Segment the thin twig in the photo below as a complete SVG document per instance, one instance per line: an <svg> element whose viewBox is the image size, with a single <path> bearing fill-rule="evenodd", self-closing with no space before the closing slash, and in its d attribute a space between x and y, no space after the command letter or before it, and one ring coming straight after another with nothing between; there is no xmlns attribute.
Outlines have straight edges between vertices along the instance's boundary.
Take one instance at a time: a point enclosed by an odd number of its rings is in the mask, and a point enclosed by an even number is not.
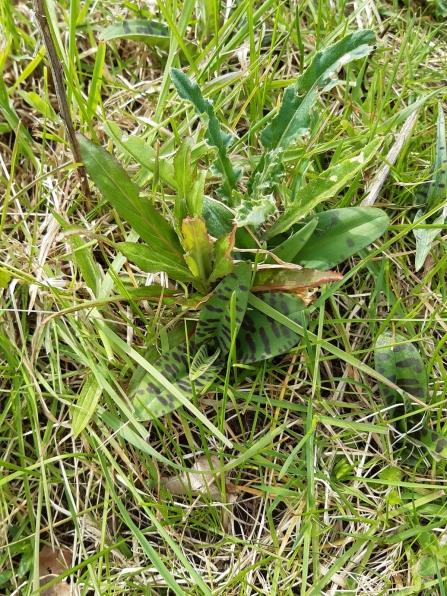
<svg viewBox="0 0 447 596"><path fill-rule="evenodd" d="M74 161L77 163L82 163L82 157L72 121L65 88L64 79L64 68L63 64L60 60L54 43L51 31L46 14L44 0L33 0L34 18L34 22L39 32L41 40L46 50L55 86L56 94L59 106L60 116L65 126ZM85 166L81 165L77 169L82 191L89 202L91 198Z"/></svg>

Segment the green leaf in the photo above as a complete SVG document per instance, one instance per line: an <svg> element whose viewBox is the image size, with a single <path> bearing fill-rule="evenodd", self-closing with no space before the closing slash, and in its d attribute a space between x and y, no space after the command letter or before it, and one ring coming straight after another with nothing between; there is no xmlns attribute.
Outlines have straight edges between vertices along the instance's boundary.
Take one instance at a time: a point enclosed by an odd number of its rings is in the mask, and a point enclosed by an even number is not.
<svg viewBox="0 0 447 596"><path fill-rule="evenodd" d="M148 245L155 251L163 251L168 254L182 266L184 262L182 248L174 230L151 204L148 200L139 197L139 187L132 182L116 159L101 147L89 141L83 135L77 134L78 139L84 164L88 173L104 196L118 212L134 229Z"/></svg>
<svg viewBox="0 0 447 596"><path fill-rule="evenodd" d="M135 414L138 420L148 420L152 418L157 418L177 409L183 404L175 397L157 380L150 375L146 375L138 387L132 403L135 409ZM186 398L190 399L192 394L192 382L189 377L186 344L184 343L164 354L154 363L154 367L168 380L176 386ZM217 373L213 370L209 369L193 382L197 396L205 392L214 379Z"/></svg>
<svg viewBox="0 0 447 596"><path fill-rule="evenodd" d="M251 308L246 311L236 342L236 358L239 363L249 364L267 359L284 353L299 343L301 336L255 308ZM304 302L298 297L278 292L267 292L258 296L266 304L276 309L295 322L302 325L305 306Z"/></svg>
<svg viewBox="0 0 447 596"><path fill-rule="evenodd" d="M78 436L87 425L91 419L96 409L103 390L96 379L95 375L91 374L90 375L85 382L79 395L72 406L72 410L73 414L72 419L72 424L73 434L75 438Z"/></svg>
<svg viewBox="0 0 447 596"><path fill-rule="evenodd" d="M365 56L371 52L373 48L370 44L374 43L375 35L373 31L366 30L357 32L347 36L333 45L316 53L311 64L304 74L299 77L294 85L287 88L284 94L284 98L278 114L266 128L261 135L261 139L265 147L269 150L279 148L287 150L291 143L296 141L297 136L304 134L308 130L310 118L310 111L315 102L317 95L317 88L329 89L338 83L336 74L340 68L351 61Z"/></svg>
<svg viewBox="0 0 447 596"><path fill-rule="evenodd" d="M203 216L207 225L208 231L213 237L218 238L225 234L232 233L234 222L234 215L228 208L218 201L209 198L205 196L203 204ZM254 238L245 227L237 228L236 235L236 247L241 248L256 249L258 246Z"/></svg>
<svg viewBox="0 0 447 596"><path fill-rule="evenodd" d="M247 184L248 198L243 199L235 210L235 221L238 226L251 225L258 227L267 220L268 215L276 211L276 204L273 195L274 188L280 182L284 172L284 168L282 163L283 149L276 149L263 154L257 167Z"/></svg>
<svg viewBox="0 0 447 596"><path fill-rule="evenodd" d="M358 154L345 160L339 164L329 168L317 178L311 181L305 186L298 190L295 200L278 219L267 231L264 238L269 239L276 235L285 231L301 218L308 214L315 206L325 200L334 196L354 178L357 173L361 171L374 156L382 143L382 139L376 139L364 147Z"/></svg>
<svg viewBox="0 0 447 596"><path fill-rule="evenodd" d="M308 217L304 221L302 231L310 224L316 224L316 229L296 257L291 259L293 263L303 266L323 270L330 269L341 263L382 236L389 226L389 219L386 213L380 209L369 207L351 207L331 210Z"/></svg>
<svg viewBox="0 0 447 596"><path fill-rule="evenodd" d="M413 231L416 241L415 272L419 271L423 266L430 251L432 242L436 238L442 229L413 229ZM429 223L434 224L438 224L442 225L447 222L447 215L445 218L443 212L441 214ZM418 210L414 219L416 221L420 220L424 213L422 210ZM429 222L424 219L419 222L421 225Z"/></svg>
<svg viewBox="0 0 447 596"><path fill-rule="evenodd" d="M189 377L192 382L196 380L208 371L220 355L220 348L210 355L208 355L208 346L204 343L198 350L195 355L191 364L189 373Z"/></svg>
<svg viewBox="0 0 447 596"><path fill-rule="evenodd" d="M423 361L416 347L400 334L385 331L377 338L374 355L375 361L375 370L393 382L400 388L426 403L428 395L428 383L426 371ZM408 400L402 403L402 394L379 382L378 384L382 398L387 407L397 406L390 413L393 418L410 412L419 406ZM398 424L403 428L406 423L405 420ZM420 414L415 420L420 421Z"/></svg>
<svg viewBox="0 0 447 596"><path fill-rule="evenodd" d="M185 261L183 267L177 260L173 260L169 254L159 250L158 252L143 244L128 242L123 242L116 245L117 249L128 259L133 262L143 271L150 273L164 272L177 281L187 282L192 281L194 277L186 266Z"/></svg>
<svg viewBox="0 0 447 596"><path fill-rule="evenodd" d="M183 220L182 228L182 232L184 239L183 243L186 251L185 259L195 279L199 281L205 287L208 280L211 274L212 268L213 244L207 230L205 222L202 219L198 218L187 218Z"/></svg>
<svg viewBox="0 0 447 596"><path fill-rule="evenodd" d="M233 292L235 294L235 330L236 334L241 325L246 310L248 298L250 292L251 270L251 263L243 262L236 267L233 272L226 276L215 289L212 295L204 305L200 315L195 335L196 346L215 339L221 350L222 356L228 354L232 338L231 329L230 303Z"/></svg>
<svg viewBox="0 0 447 596"><path fill-rule="evenodd" d="M227 150L232 141L233 135L222 132L219 122L215 116L212 103L208 100L204 98L197 84L189 80L187 76L180 70L173 68L170 70L172 80L181 98L192 103L197 114L201 116L206 115L207 125L207 130L205 134L205 138L209 145L217 148L217 160L215 166L216 172L223 177L223 184L217 193L222 195L226 200L231 202L232 192L236 188L236 184L241 174L241 170L234 170L231 162L227 155Z"/></svg>
<svg viewBox="0 0 447 596"><path fill-rule="evenodd" d="M314 269L303 268L299 269L271 268L273 269L262 269L257 271L252 288L252 292L276 291L283 292L292 293L306 297L307 293L302 291L308 288L317 287L323 284L343 279L343 275L337 272L329 271L321 271Z"/></svg>
<svg viewBox="0 0 447 596"><path fill-rule="evenodd" d="M9 283L11 279L11 276L8 271L4 269L0 269L0 288L7 288Z"/></svg>
<svg viewBox="0 0 447 596"><path fill-rule="evenodd" d="M313 217L299 230L273 250L271 252L284 262L288 263L292 262L312 236L318 224L318 217ZM278 263L273 257L268 257L266 263L271 264Z"/></svg>
<svg viewBox="0 0 447 596"><path fill-rule="evenodd" d="M28 92L19 89L18 94L33 108L47 119L55 123L59 123L59 118L50 104L38 94L34 92Z"/></svg>
<svg viewBox="0 0 447 596"><path fill-rule="evenodd" d="M158 155L154 148L139 137L134 135L125 135L114 122L109 121L105 121L103 125L105 133L113 140L115 145L125 154L127 154L134 158L139 164L153 173L155 173L156 168L161 179L173 189L177 189L177 184L174 175L174 165L161 155Z"/></svg>
<svg viewBox="0 0 447 596"><path fill-rule="evenodd" d="M5 585L10 582L13 576L13 574L11 570L6 570L1 572L0 573L0 586L1 586Z"/></svg>
<svg viewBox="0 0 447 596"><path fill-rule="evenodd" d="M83 278L87 285L92 291L94 296L98 298L101 282L101 276L97 265L93 257L90 247L86 247L84 242L79 235L70 235L69 240L74 250L73 253L73 258L79 269Z"/></svg>
<svg viewBox="0 0 447 596"><path fill-rule="evenodd" d="M126 20L112 25L108 27L99 35L99 39L107 41L118 39L127 39L144 42L148 45L155 46L162 50L169 50L170 37L169 28L157 21L141 19L135 20Z"/></svg>
<svg viewBox="0 0 447 596"><path fill-rule="evenodd" d="M174 174L177 185L178 194L179 198L186 198L193 184L195 177L191 164L191 151L195 141L190 137L185 137L176 153L174 160Z"/></svg>
<svg viewBox="0 0 447 596"><path fill-rule="evenodd" d="M420 220L424 213L445 202L447 187L447 154L446 141L445 120L442 105L438 103L437 135L435 161L430 171L432 172L431 180L421 185L416 193L416 202L423 207L417 211L414 221ZM437 229L413 229L416 240L415 272L419 271L423 265L430 250L431 244L441 230ZM447 220L447 209L445 206L443 211L419 222L421 224L444 224Z"/></svg>
<svg viewBox="0 0 447 596"><path fill-rule="evenodd" d="M231 253L234 247L236 231L237 229L235 225L233 231L228 234L226 234L217 239L214 246L215 254L215 258L213 270L208 281L212 282L230 273L235 267L233 260L231 257Z"/></svg>
<svg viewBox="0 0 447 596"><path fill-rule="evenodd" d="M204 188L206 179L207 171L203 169L199 171L195 180L187 195L186 200L189 214L192 218L196 216L201 217L202 215L204 196Z"/></svg>

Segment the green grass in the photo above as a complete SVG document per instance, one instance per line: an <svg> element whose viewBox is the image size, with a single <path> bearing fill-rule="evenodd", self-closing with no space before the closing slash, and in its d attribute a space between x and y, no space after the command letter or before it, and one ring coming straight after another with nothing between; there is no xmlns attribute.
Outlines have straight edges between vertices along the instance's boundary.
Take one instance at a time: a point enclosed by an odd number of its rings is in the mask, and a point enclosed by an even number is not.
<svg viewBox="0 0 447 596"><path fill-rule="evenodd" d="M0 261L11 277L0 295L0 593L34 595L39 589L39 553L44 545L67 546L73 553L73 572L80 595L271 594L310 596L340 594L445 594L447 583L444 549L447 512L445 463L421 459L410 465L403 463L374 379L354 359L372 367L374 340L387 327L412 336L427 365L432 401L428 419L438 432L445 430L447 305L445 227L436 239L425 267L414 273L414 195L433 161L436 136L437 103L446 101L446 29L430 2L414 12L402 4L327 2L240 1L224 19L210 0L158 3L158 9L127 2L48 3L52 25L65 66L68 99L77 130L114 151L101 126L105 119L157 146L162 156L172 153L186 134L195 138L193 158L203 168L212 162L203 141L204 128L191 107L179 98L168 78L172 65L196 78L226 131L237 135L229 153L234 166L246 167L260 158L260 131L275 111L284 90L308 65L313 53L360 27L373 29L379 37L374 54L346 66L345 80L318 101L310 138L300 139L285 155L288 175L276 198L286 201L292 190L327 168L331 160L353 151L357 140L386 136L381 154L334 199L324 202L317 210L359 204L415 102L420 102L417 121L376 202L392 219L388 233L371 247L338 268L345 280L323 288L310 308L309 335L287 355L250 368L229 366L211 394L191 400L209 422L207 426L184 408L148 424L136 421L127 394L144 357L153 363L155 350L166 351L173 328L183 335L185 321L197 318L196 312L148 298L134 299L131 289L148 283L170 285L165 275L148 276L119 256L102 238L116 242L132 239L130 228L94 189L91 208L81 194L62 126L45 104L58 111L48 65L42 51L33 58L37 36L27 5L2 4L0 27L6 41L0 49L0 186L1 190ZM218 456L223 471L214 480L223 489L226 477L239 489L237 501L171 495L160 479L187 472L202 454ZM169 51L132 40L98 41L101 30L122 19L151 18L169 26ZM70 427L85 379L93 372L103 389L95 415L76 439ZM116 155L152 200L170 209L174 195L127 156ZM206 193L213 197L217 179L208 179ZM195 5L206 11L202 22Z"/></svg>

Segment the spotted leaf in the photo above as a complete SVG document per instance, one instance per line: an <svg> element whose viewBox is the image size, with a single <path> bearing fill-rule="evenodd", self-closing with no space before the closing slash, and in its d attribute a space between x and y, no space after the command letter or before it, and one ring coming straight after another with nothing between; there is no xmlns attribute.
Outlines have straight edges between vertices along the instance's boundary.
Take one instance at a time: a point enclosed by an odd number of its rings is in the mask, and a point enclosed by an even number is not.
<svg viewBox="0 0 447 596"><path fill-rule="evenodd" d="M155 379L147 374L137 388L133 402L136 417L140 420L146 420L162 416L180 407L181 403ZM189 377L187 354L187 344L183 343L168 352L164 353L153 365L189 399L192 394L192 383ZM194 387L197 394L201 394L206 389L216 376L216 372L209 369L194 381Z"/></svg>
<svg viewBox="0 0 447 596"><path fill-rule="evenodd" d="M240 264L218 284L211 297L203 306L197 327L195 337L196 345L200 345L214 339L223 356L229 353L231 341L231 321L230 306L232 294L235 293L235 312L234 321L236 334L245 315L250 288L251 274L251 264L246 262Z"/></svg>
<svg viewBox="0 0 447 596"><path fill-rule="evenodd" d="M236 342L236 351L237 361L246 364L264 360L284 353L299 343L300 336L275 320L254 308L246 311ZM267 292L259 295L259 298L269 305L288 317L293 321L302 325L305 305L301 299L295 296L279 292Z"/></svg>
<svg viewBox="0 0 447 596"><path fill-rule="evenodd" d="M190 367L189 376L190 380L195 381L211 369L212 365L216 362L220 354L220 348L210 355L208 353L208 347L206 343L199 348L194 357Z"/></svg>
<svg viewBox="0 0 447 596"><path fill-rule="evenodd" d="M399 388L415 397L422 402L427 402L428 396L428 382L426 370L422 358L415 345L411 343L402 335L384 331L377 339L375 349L375 369L389 380L396 384ZM391 409L390 416L394 418L407 415L407 417L396 422L397 429L411 442L427 448L436 459L447 458L447 439L442 435L423 425L424 415L417 411L421 406L411 400L405 395L379 382L379 389L385 405Z"/></svg>

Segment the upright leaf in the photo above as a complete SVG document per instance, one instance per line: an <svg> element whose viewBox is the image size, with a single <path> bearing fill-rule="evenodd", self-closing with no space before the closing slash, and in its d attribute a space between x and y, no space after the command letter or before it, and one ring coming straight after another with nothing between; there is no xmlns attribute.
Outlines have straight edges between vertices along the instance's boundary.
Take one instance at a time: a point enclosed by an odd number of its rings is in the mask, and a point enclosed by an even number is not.
<svg viewBox="0 0 447 596"><path fill-rule="evenodd" d="M223 182L220 193L225 199L231 203L231 196L242 171L234 169L230 160L227 155L227 150L232 141L232 135L223 132L215 115L212 103L208 100L204 98L197 84L189 80L188 78L182 71L172 68L171 71L171 78L181 98L192 103L197 114L201 116L205 115L207 122L207 130L205 138L210 146L216 147L217 153L217 161L215 165L215 169L223 178Z"/></svg>
<svg viewBox="0 0 447 596"><path fill-rule="evenodd" d="M295 200L267 231L264 238L268 239L289 229L293 224L306 215L318 204L324 200L333 197L353 179L358 172L362 170L373 157L382 143L382 139L378 138L366 145L356 156L346 159L340 163L327 169L317 178L311 181L305 186L298 190Z"/></svg>
<svg viewBox="0 0 447 596"><path fill-rule="evenodd" d="M231 257L231 253L234 247L236 232L237 228L234 226L233 231L228 234L226 234L217 239L214 246L215 254L215 259L212 272L209 281L212 282L226 275L232 271L235 266Z"/></svg>
<svg viewBox="0 0 447 596"><path fill-rule="evenodd" d="M305 72L299 77L294 85L286 89L283 101L278 114L264 130L261 136L264 146L269 150L279 148L286 150L297 137L307 131L309 124L310 111L315 102L317 88L324 88L329 89L338 83L338 79L336 75L340 68L351 61L368 55L373 49L372 44L375 40L374 31L366 30L352 33L333 45L316 53L310 65Z"/></svg>
<svg viewBox="0 0 447 596"><path fill-rule="evenodd" d="M82 156L86 170L102 193L123 218L127 220L144 241L155 251L161 250L168 254L181 265L184 261L182 248L174 230L149 202L139 197L139 187L131 181L116 159L101 147L89 141L83 135L77 134Z"/></svg>
<svg viewBox="0 0 447 596"><path fill-rule="evenodd" d="M186 251L185 259L195 279L198 280L205 288L212 270L213 243L207 231L205 222L199 218L185 218L181 227L184 238L183 244Z"/></svg>
<svg viewBox="0 0 447 596"><path fill-rule="evenodd" d="M416 202L423 207L417 211L414 221L418 221L425 213L446 201L447 183L447 154L446 141L445 120L442 105L438 103L437 135L435 161L431 169L432 174L431 179L420 186L416 194ZM431 243L439 233L440 229L413 229L416 240L416 248L415 271L418 271L423 265L430 250ZM444 224L447 220L447 207L444 206L443 211L432 216L431 218L424 219L419 223L440 224Z"/></svg>
<svg viewBox="0 0 447 596"><path fill-rule="evenodd" d="M77 437L88 424L95 411L102 393L103 389L99 384L94 374L90 374L84 384L78 397L71 407L73 419L72 420L72 426L74 437Z"/></svg>

